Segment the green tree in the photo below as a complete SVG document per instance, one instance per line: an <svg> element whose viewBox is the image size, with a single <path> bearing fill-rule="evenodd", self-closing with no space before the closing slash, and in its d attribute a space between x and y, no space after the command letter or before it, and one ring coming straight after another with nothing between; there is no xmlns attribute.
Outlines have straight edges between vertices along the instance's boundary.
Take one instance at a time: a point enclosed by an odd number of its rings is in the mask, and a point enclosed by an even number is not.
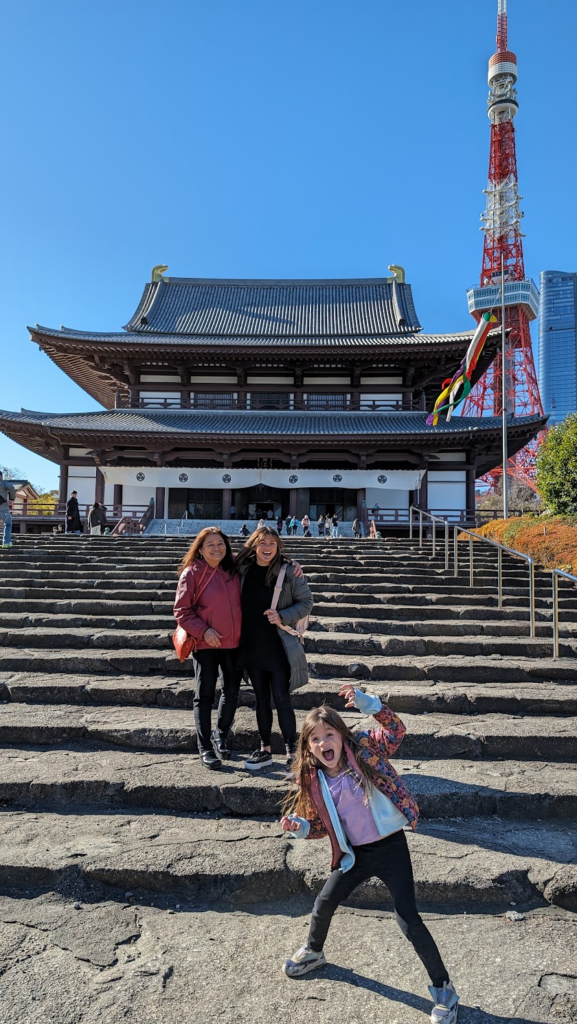
<svg viewBox="0 0 577 1024"><path fill-rule="evenodd" d="M550 429L538 455L537 466L537 486L547 507L556 514L571 514L577 512L577 412L567 417L557 426Z"/></svg>

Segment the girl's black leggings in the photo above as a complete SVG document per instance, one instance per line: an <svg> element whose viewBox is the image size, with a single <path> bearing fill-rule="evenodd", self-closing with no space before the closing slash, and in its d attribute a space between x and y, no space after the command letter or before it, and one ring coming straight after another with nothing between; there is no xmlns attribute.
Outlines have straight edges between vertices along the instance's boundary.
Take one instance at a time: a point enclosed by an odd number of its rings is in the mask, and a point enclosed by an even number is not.
<svg viewBox="0 0 577 1024"><path fill-rule="evenodd" d="M248 672L256 697L256 713L258 730L263 746L270 746L273 720L272 699L277 711L279 725L285 745L289 746L292 750L296 746L297 734L296 718L292 706L290 694L290 671L288 665L272 670L249 667Z"/></svg>
<svg viewBox="0 0 577 1024"><path fill-rule="evenodd" d="M316 952L323 948L332 918L337 907L350 896L355 888L372 877L379 877L388 888L392 898L396 920L404 934L412 944L429 975L433 986L441 988L444 981L450 980L435 942L417 911L411 860L404 831L400 831L375 842L354 847L355 863L351 869L344 873L337 869L333 871L316 900L314 905L309 934L309 946Z"/></svg>

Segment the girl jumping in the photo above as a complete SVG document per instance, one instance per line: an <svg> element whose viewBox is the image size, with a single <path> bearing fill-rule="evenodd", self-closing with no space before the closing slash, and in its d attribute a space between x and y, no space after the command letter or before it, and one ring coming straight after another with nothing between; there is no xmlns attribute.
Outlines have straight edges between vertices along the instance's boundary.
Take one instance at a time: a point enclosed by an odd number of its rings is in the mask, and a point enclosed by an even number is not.
<svg viewBox="0 0 577 1024"><path fill-rule="evenodd" d="M361 884L374 876L380 878L390 891L398 924L415 949L431 979L429 990L434 1002L431 1018L432 1024L457 1024L458 997L433 938L417 911L411 861L404 830L407 821L415 831L419 814L417 804L389 761L403 739L405 727L395 713L377 697L366 694L346 683L338 694L346 699L346 706L374 716L379 727L366 731L351 731L337 712L326 706L313 709L306 717L300 735L293 773L298 789L287 797L281 826L296 838L313 839L329 836L332 849L332 873L315 901L307 944L300 948L282 967L289 978L297 978L326 963L323 947L335 909Z"/></svg>

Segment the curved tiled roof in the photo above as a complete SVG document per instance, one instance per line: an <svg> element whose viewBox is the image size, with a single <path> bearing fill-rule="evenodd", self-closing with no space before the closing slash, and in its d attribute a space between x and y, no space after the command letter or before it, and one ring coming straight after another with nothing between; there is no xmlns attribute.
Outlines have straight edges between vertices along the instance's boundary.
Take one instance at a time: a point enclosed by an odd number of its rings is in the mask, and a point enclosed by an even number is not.
<svg viewBox="0 0 577 1024"><path fill-rule="evenodd" d="M410 285L386 279L313 280L221 280L170 278L147 285L136 312L125 329L143 334L169 334L229 338L305 338L309 340L324 337L340 338L352 336L402 334L421 330L415 309Z"/></svg>
<svg viewBox="0 0 577 1024"><path fill-rule="evenodd" d="M402 334L353 336L345 338L332 336L307 337L297 336L288 338L267 336L253 337L209 336L146 334L134 332L83 332L63 327L59 330L37 325L27 327L31 334L73 343L97 343L101 346L112 345L163 346L184 347L191 345L196 348L213 346L246 348L267 346L287 349L304 346L311 348L341 346L346 343L347 347L376 347L389 346L394 347L415 346L423 347L445 345L465 345L470 342L473 331L448 334L429 334L412 331ZM490 333L500 337L500 329Z"/></svg>
<svg viewBox="0 0 577 1024"><path fill-rule="evenodd" d="M226 411L119 409L115 410L65 414L40 412L23 410L19 413L0 411L0 424L28 424L54 430L89 431L124 434L158 434L286 436L391 435L434 435L443 434L462 435L481 434L493 430L501 430L501 417L455 417L448 423L441 418L437 427L427 426L427 413L401 412L388 413L279 411ZM533 424L537 427L544 421L542 416L515 417L509 423L510 430L516 427L525 430Z"/></svg>

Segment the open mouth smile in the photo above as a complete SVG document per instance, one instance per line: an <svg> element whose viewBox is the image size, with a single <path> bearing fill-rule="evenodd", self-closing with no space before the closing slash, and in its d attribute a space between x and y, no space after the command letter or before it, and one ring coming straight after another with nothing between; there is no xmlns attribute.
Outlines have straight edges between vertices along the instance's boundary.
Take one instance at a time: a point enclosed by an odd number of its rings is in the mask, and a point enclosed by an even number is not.
<svg viewBox="0 0 577 1024"><path fill-rule="evenodd" d="M334 763L335 757L335 752L332 748L328 748L321 752L321 756L325 762L329 764Z"/></svg>

